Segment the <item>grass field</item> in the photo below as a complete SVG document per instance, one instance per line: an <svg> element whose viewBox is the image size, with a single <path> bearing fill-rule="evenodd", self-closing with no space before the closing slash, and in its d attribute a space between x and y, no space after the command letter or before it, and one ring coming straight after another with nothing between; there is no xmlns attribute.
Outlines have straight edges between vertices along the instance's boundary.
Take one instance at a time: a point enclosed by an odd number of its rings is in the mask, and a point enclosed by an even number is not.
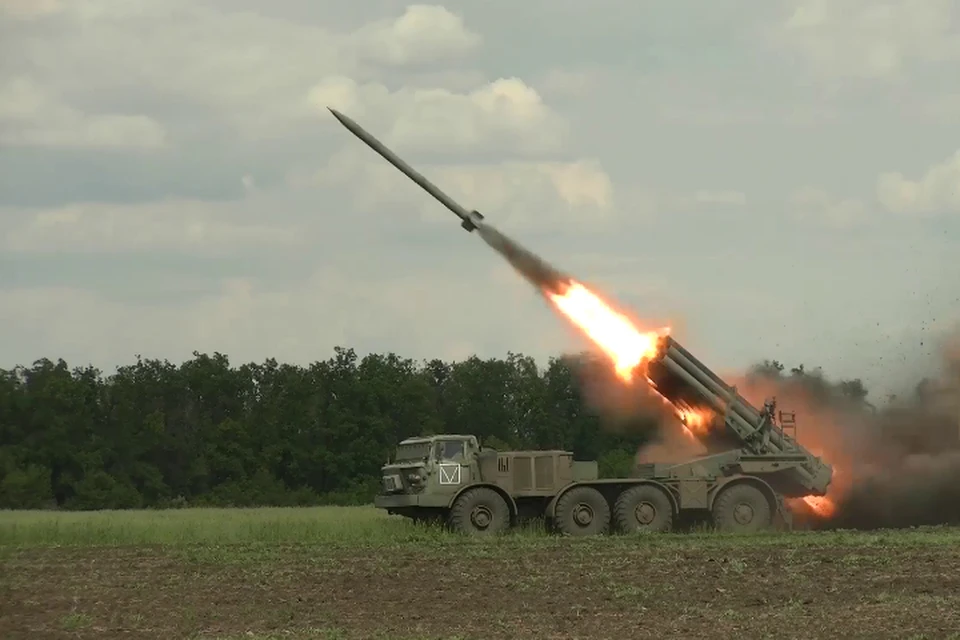
<svg viewBox="0 0 960 640"><path fill-rule="evenodd" d="M0 638L212 638L260 640L267 638L379 638L395 640L473 638L936 638L960 638L960 529L945 528L874 533L818 532L732 536L709 533L568 539L529 529L490 540L466 539L446 532L418 527L370 508L320 508L312 509L190 510L78 513L0 512Z"/></svg>

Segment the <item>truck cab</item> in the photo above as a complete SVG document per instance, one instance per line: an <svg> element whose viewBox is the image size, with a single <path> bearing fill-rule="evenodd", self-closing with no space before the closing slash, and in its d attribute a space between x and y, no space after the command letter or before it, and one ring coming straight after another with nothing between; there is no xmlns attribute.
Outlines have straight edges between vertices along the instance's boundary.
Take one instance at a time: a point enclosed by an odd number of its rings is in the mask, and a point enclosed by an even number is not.
<svg viewBox="0 0 960 640"><path fill-rule="evenodd" d="M563 450L501 451L481 447L477 437L470 435L445 434L410 438L400 443L390 461L382 467L381 488L374 501L375 507L419 521L444 521L455 529L471 533L494 533L514 525L518 520L541 516L559 490L575 482L597 479L597 463L593 461L574 461L572 452Z"/></svg>
<svg viewBox="0 0 960 640"><path fill-rule="evenodd" d="M391 459L381 469L381 488L375 499L375 506L386 509L390 513L405 515L420 520L429 518L433 510L447 507L455 494L465 485L482 482L478 462L480 447L477 437L470 435L447 434L443 435L407 438L399 443Z"/></svg>

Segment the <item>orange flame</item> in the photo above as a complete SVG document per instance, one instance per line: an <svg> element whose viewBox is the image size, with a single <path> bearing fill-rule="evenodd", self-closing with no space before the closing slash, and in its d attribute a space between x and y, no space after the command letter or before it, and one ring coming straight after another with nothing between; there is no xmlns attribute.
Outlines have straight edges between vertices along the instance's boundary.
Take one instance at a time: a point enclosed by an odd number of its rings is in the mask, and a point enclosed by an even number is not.
<svg viewBox="0 0 960 640"><path fill-rule="evenodd" d="M822 518L829 518L833 516L837 510L837 506L834 500L827 496L807 496L801 499L813 513ZM840 474L839 468L834 467L833 476L835 481ZM820 452L815 452L815 455L820 455Z"/></svg>
<svg viewBox="0 0 960 640"><path fill-rule="evenodd" d="M613 309L585 286L575 281L569 281L561 294L544 289L545 294L558 310L578 328L613 361L617 376L627 383L632 382L637 366L657 355L660 338L669 334L669 326L656 331L644 332L634 325L629 318ZM708 421L691 411L677 413L685 434L696 442L696 436L691 427L705 428ZM652 390L668 405L677 410L672 403L659 393L652 381L647 378Z"/></svg>
<svg viewBox="0 0 960 640"><path fill-rule="evenodd" d="M805 496L802 500L816 515L825 518L829 518L834 514L836 507L832 500L825 496Z"/></svg>
<svg viewBox="0 0 960 640"><path fill-rule="evenodd" d="M626 382L631 382L636 367L646 360L656 356L659 337L669 331L665 328L659 332L642 332L625 316L614 310L595 294L581 284L571 280L563 293L545 292L555 306L613 361L617 375Z"/></svg>
<svg viewBox="0 0 960 640"><path fill-rule="evenodd" d="M709 428L712 417L710 412L702 409L684 408L677 408L676 412L680 419L686 433L694 438L696 434L705 434Z"/></svg>

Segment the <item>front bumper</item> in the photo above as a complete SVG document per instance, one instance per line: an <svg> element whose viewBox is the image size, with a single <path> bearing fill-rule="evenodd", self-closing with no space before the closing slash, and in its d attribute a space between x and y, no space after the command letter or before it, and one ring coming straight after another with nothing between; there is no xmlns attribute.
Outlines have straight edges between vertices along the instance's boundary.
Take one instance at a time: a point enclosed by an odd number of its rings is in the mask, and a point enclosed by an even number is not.
<svg viewBox="0 0 960 640"><path fill-rule="evenodd" d="M378 508L387 509L410 507L445 508L449 506L450 497L446 496L429 494L422 495L414 494L396 493L398 494L379 494L374 497L374 506Z"/></svg>

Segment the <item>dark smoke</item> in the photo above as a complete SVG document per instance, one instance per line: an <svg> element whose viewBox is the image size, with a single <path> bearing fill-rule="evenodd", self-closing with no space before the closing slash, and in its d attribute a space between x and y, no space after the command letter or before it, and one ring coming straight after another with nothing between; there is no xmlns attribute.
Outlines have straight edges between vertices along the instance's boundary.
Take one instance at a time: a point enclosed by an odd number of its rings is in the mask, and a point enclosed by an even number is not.
<svg viewBox="0 0 960 640"><path fill-rule="evenodd" d="M872 469L857 469L852 479L852 486L840 500L836 516L822 524L826 528L872 529L960 523L960 451L949 450L941 453L910 454L900 459L887 462L886 466Z"/></svg>
<svg viewBox="0 0 960 640"><path fill-rule="evenodd" d="M672 407L641 378L637 377L632 383L626 383L616 375L609 359L595 354L585 353L566 358L587 409L596 415L605 429L614 433L640 434L645 437L646 443L637 453L636 462L680 462L704 454L706 450L704 446L684 433Z"/></svg>
<svg viewBox="0 0 960 640"><path fill-rule="evenodd" d="M609 359L586 353L575 356L568 356L567 361L578 384L578 389L589 410L597 414L606 426L617 431L658 431L662 423L673 414L663 400L640 378L632 384L624 383L617 375Z"/></svg>
<svg viewBox="0 0 960 640"><path fill-rule="evenodd" d="M796 412L798 439L807 448L833 465L835 472L829 495L838 507L831 519L812 519L814 528L872 529L960 523L960 332L942 348L940 371L918 381L898 395L897 399L878 409L867 400L868 392L857 380L832 381L820 373L799 368L786 372L772 362L757 367L743 376L722 376L755 406L761 406L766 398L776 397L778 409ZM600 356L583 355L567 358L589 408L600 416L605 426L615 432L645 433L651 441L638 452L638 461L676 462L705 453L704 448L684 435L670 407L640 379L630 386L619 379L607 359Z"/></svg>
<svg viewBox="0 0 960 640"><path fill-rule="evenodd" d="M865 447L851 467L851 477L845 491L840 496L838 513L828 526L851 528L897 527L960 523L960 353L955 344L946 346L942 354L943 371L939 376L919 381L906 397L866 421L868 429L861 439Z"/></svg>
<svg viewBox="0 0 960 640"><path fill-rule="evenodd" d="M831 382L817 372L793 371L785 375L768 367L760 367L744 378L733 380L741 394L753 403L762 402L765 397L776 396L780 409L796 411L799 441L834 466L834 480L828 495L838 506L832 518L817 522L818 526L828 528L872 529L960 523L960 350L955 336L946 342L941 352L941 371L917 382L884 407L876 409L866 401L866 390L856 380Z"/></svg>

